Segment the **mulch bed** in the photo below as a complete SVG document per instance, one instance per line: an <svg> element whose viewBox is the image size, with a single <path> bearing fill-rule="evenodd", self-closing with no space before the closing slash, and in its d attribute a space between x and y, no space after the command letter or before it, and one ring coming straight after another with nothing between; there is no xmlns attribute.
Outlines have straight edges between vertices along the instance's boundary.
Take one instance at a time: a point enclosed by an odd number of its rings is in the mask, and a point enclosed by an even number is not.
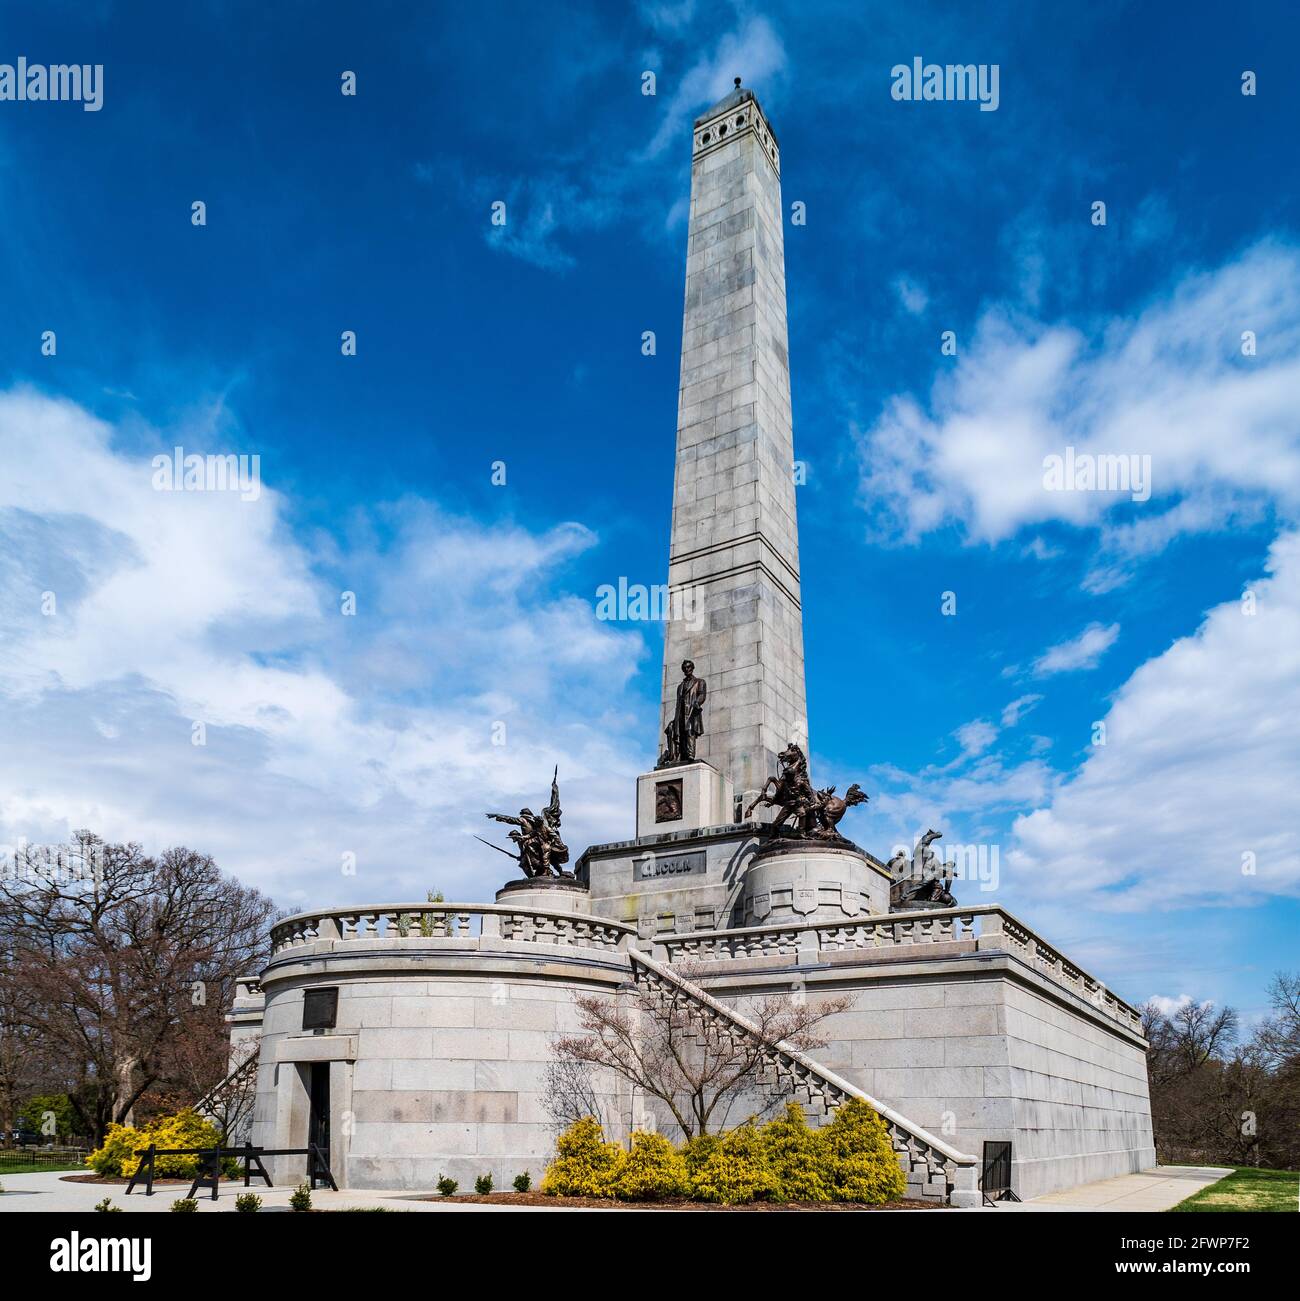
<svg viewBox="0 0 1300 1301"><path fill-rule="evenodd" d="M916 1200L904 1200L882 1204L869 1204L842 1202L819 1202L785 1203L755 1202L738 1205L722 1205L684 1199L672 1199L654 1202L630 1202L611 1199L555 1196L545 1195L539 1192L511 1193L500 1192L483 1195L471 1194L426 1197L419 1200L508 1205L624 1210L699 1211L861 1211L941 1210L946 1208L935 1203Z"/></svg>
<svg viewBox="0 0 1300 1301"><path fill-rule="evenodd" d="M102 1176L95 1173L65 1175L61 1181L81 1183L125 1186L130 1183L130 1179L126 1177ZM167 1177L156 1177L153 1181L155 1187L166 1185L182 1185L187 1187L193 1182L193 1178ZM140 1189L144 1189L144 1182L142 1178L138 1185Z"/></svg>

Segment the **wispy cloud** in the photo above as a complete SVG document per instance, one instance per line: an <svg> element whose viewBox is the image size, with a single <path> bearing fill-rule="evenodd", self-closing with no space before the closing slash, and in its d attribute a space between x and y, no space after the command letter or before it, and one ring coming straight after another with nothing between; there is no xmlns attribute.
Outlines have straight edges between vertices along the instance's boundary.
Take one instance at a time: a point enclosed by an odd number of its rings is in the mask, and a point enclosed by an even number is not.
<svg viewBox="0 0 1300 1301"><path fill-rule="evenodd" d="M1004 728L1012 728L1018 725L1019 721L1035 707L1044 698L1039 694L1030 693L1021 696L1004 707L1001 714L1001 723Z"/></svg>
<svg viewBox="0 0 1300 1301"><path fill-rule="evenodd" d="M906 276L899 276L894 280L893 287L904 309L910 314L915 316L923 314L929 303L929 296L924 288Z"/></svg>
<svg viewBox="0 0 1300 1301"><path fill-rule="evenodd" d="M956 523L971 540L994 543L1048 520L1078 527L1111 526L1105 542L1132 558L1153 553L1177 537L1219 526L1225 509L1250 510L1265 502L1293 517L1300 509L1300 420L1294 398L1300 387L1300 251L1266 242L1218 270L1186 275L1129 321L1110 319L1084 325L1042 324L1003 307L988 310L950 370L940 372L926 403L902 394L889 399L880 418L860 435L864 498L885 537L913 539ZM1043 477L1046 456L1079 453L1149 457L1153 493L1138 515L1127 491L1051 490ZM1255 332L1257 353L1243 356L1242 332Z"/></svg>
<svg viewBox="0 0 1300 1301"><path fill-rule="evenodd" d="M733 89L733 77L740 76L748 86L767 84L786 67L785 46L771 23L764 17L747 18L736 30L724 34L710 52L697 59L681 77L668 101L658 129L646 149L646 157L653 158L662 153L670 143L686 133L694 116Z"/></svg>
<svg viewBox="0 0 1300 1301"><path fill-rule="evenodd" d="M1075 637L1052 646L1033 663L1033 672L1038 676L1047 676L1059 673L1094 668L1105 653L1117 640L1121 627L1116 623L1105 626L1094 622Z"/></svg>

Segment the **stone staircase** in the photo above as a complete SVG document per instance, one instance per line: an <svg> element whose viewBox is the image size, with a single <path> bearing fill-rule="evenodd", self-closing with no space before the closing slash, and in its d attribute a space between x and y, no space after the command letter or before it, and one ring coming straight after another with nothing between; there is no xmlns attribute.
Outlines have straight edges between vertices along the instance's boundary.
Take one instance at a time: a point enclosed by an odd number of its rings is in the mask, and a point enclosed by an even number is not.
<svg viewBox="0 0 1300 1301"><path fill-rule="evenodd" d="M701 1036L722 1042L755 1044L767 1067L763 1083L785 1088L828 1113L849 1098L861 1098L881 1116L908 1178L907 1196L959 1206L980 1206L977 1157L963 1153L825 1068L785 1041L768 1042L752 1021L646 953L630 947L628 953L633 979L664 1003L686 1013L689 1024L698 1025Z"/></svg>

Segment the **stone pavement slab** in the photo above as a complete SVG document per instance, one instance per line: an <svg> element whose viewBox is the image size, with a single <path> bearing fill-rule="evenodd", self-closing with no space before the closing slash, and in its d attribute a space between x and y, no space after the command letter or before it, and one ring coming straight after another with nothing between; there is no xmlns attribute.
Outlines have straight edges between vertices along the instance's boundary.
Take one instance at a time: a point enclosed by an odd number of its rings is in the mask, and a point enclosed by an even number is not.
<svg viewBox="0 0 1300 1301"><path fill-rule="evenodd" d="M187 1194L187 1185L159 1185L151 1198L139 1190L125 1197L125 1185L68 1182L60 1171L8 1176L1 1178L0 1213L32 1211L92 1212L95 1205L106 1197L125 1213L148 1212L170 1213L171 1202ZM316 1189L312 1194L314 1208L326 1210L382 1206L396 1212L469 1211L518 1211L540 1208L477 1203L426 1201L413 1199L433 1195L437 1192L373 1191ZM241 1181L222 1181L215 1203L206 1193L199 1196L199 1213L235 1211L235 1199L246 1191ZM287 1202L295 1189L289 1185L270 1188L254 1186L250 1189L263 1199L262 1211L291 1212Z"/></svg>
<svg viewBox="0 0 1300 1301"><path fill-rule="evenodd" d="M1086 1184L1034 1198L1024 1203L999 1203L999 1209L1058 1211L1165 1211L1197 1192L1232 1173L1231 1168L1207 1167L1159 1166L1149 1170Z"/></svg>

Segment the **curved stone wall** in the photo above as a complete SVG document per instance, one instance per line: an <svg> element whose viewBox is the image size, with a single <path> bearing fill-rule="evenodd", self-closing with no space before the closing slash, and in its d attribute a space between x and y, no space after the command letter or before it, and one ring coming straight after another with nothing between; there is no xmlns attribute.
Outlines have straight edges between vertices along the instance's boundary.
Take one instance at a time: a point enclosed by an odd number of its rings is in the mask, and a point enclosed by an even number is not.
<svg viewBox="0 0 1300 1301"><path fill-rule="evenodd" d="M446 1174L470 1192L478 1175L491 1174L496 1188L509 1188L514 1177L527 1169L536 1185L553 1150L555 1130L542 1101L552 1040L578 1028L576 998L584 993L612 995L628 976L627 960L616 944L575 943L572 927L537 938L531 925L512 939L490 934L423 935L418 924L402 935L399 914L390 913L388 932L367 937L363 928L347 938L311 936L312 928L277 930L277 952L261 977L265 1003L253 1142L269 1147L301 1147L306 1143L313 1071L328 1063L331 1167L340 1187L431 1188ZM304 1029L304 992L319 989L338 989L333 1027ZM611 1085L599 1097L610 1131L622 1132L631 1106ZM301 1180L305 1159L278 1158L275 1182ZM488 929L511 931L509 910L486 907Z"/></svg>

